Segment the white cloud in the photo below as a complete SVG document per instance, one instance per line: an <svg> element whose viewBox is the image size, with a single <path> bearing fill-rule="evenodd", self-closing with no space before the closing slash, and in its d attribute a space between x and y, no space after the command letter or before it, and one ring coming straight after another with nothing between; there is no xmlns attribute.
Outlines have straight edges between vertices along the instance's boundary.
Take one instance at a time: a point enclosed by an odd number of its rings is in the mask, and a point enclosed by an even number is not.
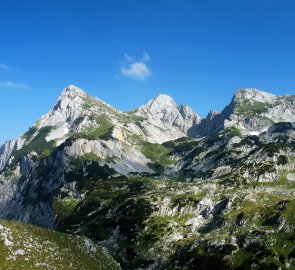
<svg viewBox="0 0 295 270"><path fill-rule="evenodd" d="M121 73L125 76L127 76L144 80L148 77L151 76L151 73L148 67L145 63L141 62L137 62L130 64L127 68L123 68L121 69Z"/></svg>
<svg viewBox="0 0 295 270"><path fill-rule="evenodd" d="M151 71L146 63L150 61L150 56L145 52L142 53L142 58L140 59L135 58L137 57L132 57L125 53L124 57L127 63L127 65L126 66L121 68L121 73L122 75L142 80L144 80L152 75Z"/></svg>
<svg viewBox="0 0 295 270"><path fill-rule="evenodd" d="M5 89L29 89L31 88L27 85L23 83L21 83L10 81L0 81L0 88Z"/></svg>
<svg viewBox="0 0 295 270"><path fill-rule="evenodd" d="M9 70L9 68L6 64L0 63L0 70Z"/></svg>

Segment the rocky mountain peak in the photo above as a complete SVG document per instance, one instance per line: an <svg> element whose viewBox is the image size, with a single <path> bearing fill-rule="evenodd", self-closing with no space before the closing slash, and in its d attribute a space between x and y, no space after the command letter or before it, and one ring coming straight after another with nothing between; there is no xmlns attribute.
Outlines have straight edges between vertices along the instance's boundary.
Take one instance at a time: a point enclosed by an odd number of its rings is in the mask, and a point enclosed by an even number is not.
<svg viewBox="0 0 295 270"><path fill-rule="evenodd" d="M295 120L294 107L295 104L293 96L278 96L253 88L242 88L236 91L232 99L231 103L227 106L219 113L213 110L209 112L206 118L202 120L200 124L193 131L191 136L204 136L216 130L227 128L235 127L241 130L244 135L253 132L259 132L269 127L274 122L292 122Z"/></svg>
<svg viewBox="0 0 295 270"><path fill-rule="evenodd" d="M177 137L179 137L187 135L189 131L195 125L201 121L200 116L194 112L189 106L185 105L181 105L177 106L173 98L165 94L161 94L154 98L147 103L140 107L136 110L136 114L146 117L152 125L164 127Z"/></svg>
<svg viewBox="0 0 295 270"><path fill-rule="evenodd" d="M79 95L85 96L87 95L83 90L78 87L74 85L71 85L67 86L67 87L63 89L61 96L64 97L68 96L72 97L73 96L78 96L76 95L81 96Z"/></svg>
<svg viewBox="0 0 295 270"><path fill-rule="evenodd" d="M85 101L88 96L83 90L73 85L69 85L68 87L64 88L56 103L52 109L46 114L42 116L40 120L37 124L38 129L47 126L54 127L54 128L46 139L49 140L61 138L67 135L69 131L75 120L84 115L85 109Z"/></svg>
<svg viewBox="0 0 295 270"><path fill-rule="evenodd" d="M172 121L175 119L175 115L180 113L178 112L177 106L173 98L165 94L160 94L160 95L150 100L150 101L138 108L138 111L145 115L149 116L149 118L156 119L164 119L168 118Z"/></svg>
<svg viewBox="0 0 295 270"><path fill-rule="evenodd" d="M244 88L240 89L235 92L233 100L235 101L248 100L262 102L271 102L277 97L274 95L269 93L253 88Z"/></svg>
<svg viewBox="0 0 295 270"><path fill-rule="evenodd" d="M219 112L213 109L211 110L209 110L211 111L207 114L206 119L211 120L217 115L219 114Z"/></svg>
<svg viewBox="0 0 295 270"><path fill-rule="evenodd" d="M145 107L147 110L152 111L156 110L156 111L164 109L168 107L171 107L176 108L177 106L175 102L171 96L164 94L160 94L160 95L156 97L151 100L146 104L141 107Z"/></svg>
<svg viewBox="0 0 295 270"><path fill-rule="evenodd" d="M69 85L68 87L64 88L55 105L53 109L54 110L60 109L64 106L67 106L67 108L70 104L73 105L73 103L77 103L78 102L81 106L81 104L84 100L85 97L87 97L87 94L81 89L73 85ZM76 102L71 102L71 101L75 101Z"/></svg>

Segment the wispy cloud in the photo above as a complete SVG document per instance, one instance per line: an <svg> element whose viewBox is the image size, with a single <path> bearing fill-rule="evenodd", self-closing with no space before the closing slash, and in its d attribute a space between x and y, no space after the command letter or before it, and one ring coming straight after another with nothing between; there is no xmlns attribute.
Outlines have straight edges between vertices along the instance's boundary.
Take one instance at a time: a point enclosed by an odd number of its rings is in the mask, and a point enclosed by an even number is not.
<svg viewBox="0 0 295 270"><path fill-rule="evenodd" d="M27 85L23 83L16 82L10 81L0 81L0 88L3 89L29 89L31 88Z"/></svg>
<svg viewBox="0 0 295 270"><path fill-rule="evenodd" d="M131 56L129 56L126 52L124 56L126 62L125 66L121 68L121 74L125 76L134 78L142 80L144 80L152 75L150 69L147 64L151 59L147 52L143 52L141 58L139 59L135 57Z"/></svg>
<svg viewBox="0 0 295 270"><path fill-rule="evenodd" d="M3 63L0 63L0 70L8 70L11 68L7 67L9 66Z"/></svg>
<svg viewBox="0 0 295 270"><path fill-rule="evenodd" d="M143 62L138 62L130 64L127 68L122 68L121 71L122 75L131 77L136 78L141 80L145 80L147 77L151 76L151 73L147 65Z"/></svg>
<svg viewBox="0 0 295 270"><path fill-rule="evenodd" d="M142 54L143 54L143 58L142 58L144 62L149 62L151 59L149 55L149 54L144 51Z"/></svg>

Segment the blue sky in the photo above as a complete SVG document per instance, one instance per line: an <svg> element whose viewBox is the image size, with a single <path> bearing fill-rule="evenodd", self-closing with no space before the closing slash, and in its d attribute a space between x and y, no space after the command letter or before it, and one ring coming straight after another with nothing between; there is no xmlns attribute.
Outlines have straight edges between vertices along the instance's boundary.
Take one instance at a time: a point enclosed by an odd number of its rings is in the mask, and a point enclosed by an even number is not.
<svg viewBox="0 0 295 270"><path fill-rule="evenodd" d="M138 106L160 93L172 95L177 103L188 104L203 117L212 107L220 111L230 100L235 89L246 87L253 87L277 94L295 94L295 1L291 0L147 0L92 0L40 0L36 1L24 0L1 0L0 5L0 123L1 127L0 143L9 138L15 138L22 133L53 106L62 89L68 85L73 84L123 110L128 110Z"/></svg>

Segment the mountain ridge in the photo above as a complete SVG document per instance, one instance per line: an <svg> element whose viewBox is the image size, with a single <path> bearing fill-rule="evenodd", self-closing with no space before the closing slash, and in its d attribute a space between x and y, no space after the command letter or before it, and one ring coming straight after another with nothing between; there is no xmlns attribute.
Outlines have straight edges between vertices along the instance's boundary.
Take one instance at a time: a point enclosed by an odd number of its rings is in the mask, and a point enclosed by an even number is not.
<svg viewBox="0 0 295 270"><path fill-rule="evenodd" d="M22 222L73 234L85 236L104 246L120 264L123 269L195 269L201 263L204 269L216 269L216 265L222 265L223 269L253 269L257 267L271 267L275 264L285 270L288 265L295 266L292 260L292 232L295 228L292 214L294 210L295 148L295 128L294 121L295 95L276 96L253 89L239 89L229 105L219 113L212 110L203 120L186 105L177 105L168 95L160 95L131 112L122 112L96 98L90 96L74 85L64 89L53 108L16 141L9 141L0 148L0 218ZM276 255L260 257L259 249ZM259 247L253 245L259 235ZM281 241L288 244L280 246Z"/></svg>
<svg viewBox="0 0 295 270"><path fill-rule="evenodd" d="M98 98L90 96L80 88L70 84L68 87L64 88L52 110L42 116L40 120L45 125L56 124L53 120L47 119L54 111L73 109L70 111L66 111L65 114L60 113L59 116L64 116L59 120L64 123L68 116L74 120L78 117L75 114L82 114L83 100L88 97L104 105L111 110L124 114L132 114L134 113L140 115L143 111L146 113L151 114L160 120L163 118L161 104L164 108L168 103L170 107L175 109L176 113L181 115L173 115L174 119L168 122L173 125L173 120L177 127L178 122L184 121L187 119L189 123L184 127L178 127L182 130L179 135L188 135L192 137L203 136L213 131L207 126L214 126L213 130L217 128L218 124L216 122L220 125L229 117L233 109L232 107L240 100L254 100L260 102L265 101L269 102L273 99L287 99L294 100L294 95L288 95L278 96L253 88L243 88L236 90L230 104L225 107L220 114L215 111L213 116L212 114L212 110L208 113L207 117L202 118L187 105L176 105L176 104L172 97L166 94L160 94L146 103L131 111L127 112L122 112ZM148 111L153 109L155 102L157 105L154 112ZM290 115L293 121L295 118L290 111Z"/></svg>

